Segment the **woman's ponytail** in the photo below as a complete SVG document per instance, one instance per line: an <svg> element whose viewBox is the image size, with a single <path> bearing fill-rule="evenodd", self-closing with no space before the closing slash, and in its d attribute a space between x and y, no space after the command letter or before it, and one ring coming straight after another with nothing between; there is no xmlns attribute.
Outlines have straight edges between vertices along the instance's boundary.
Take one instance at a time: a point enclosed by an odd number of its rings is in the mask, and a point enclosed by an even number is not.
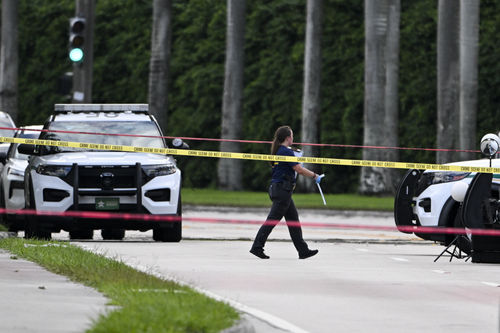
<svg viewBox="0 0 500 333"><path fill-rule="evenodd" d="M274 137L271 148L271 155L275 155L280 145L284 142L286 138L292 134L292 129L288 126L280 126L276 131L274 135Z"/></svg>

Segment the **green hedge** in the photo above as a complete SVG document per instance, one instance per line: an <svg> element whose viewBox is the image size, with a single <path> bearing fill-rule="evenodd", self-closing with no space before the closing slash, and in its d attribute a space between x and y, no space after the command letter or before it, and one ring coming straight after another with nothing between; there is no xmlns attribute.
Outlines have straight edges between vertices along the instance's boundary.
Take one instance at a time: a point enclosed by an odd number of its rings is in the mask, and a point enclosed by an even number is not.
<svg viewBox="0 0 500 333"><path fill-rule="evenodd" d="M247 2L245 57L244 125L242 139L270 140L276 127L288 123L295 129L296 141L300 141L300 129L305 23L305 0L253 0ZM166 135L220 138L220 115L223 84L226 8L226 2L219 0L175 0L173 7L173 39L169 96L170 106ZM362 144L364 35L364 16L363 1L325 0L322 47L323 53L322 106L320 135L322 143ZM147 102L152 8L152 1L122 0L98 0L96 7L96 17L93 96L93 102ZM74 14L74 1L22 0L20 7L20 124L42 123L52 110L54 103L67 101L57 91L57 77L72 69L67 56L68 18ZM435 147L436 125L436 52L437 4L435 0L402 1L400 73L400 145L408 147ZM482 0L481 8L478 139L487 131L499 131L492 120L498 113L500 84L496 68L500 66L496 49L500 3L493 0ZM184 185L190 187L216 187L216 160L179 158L179 163L184 172ZM326 193L353 192L357 189L359 169L343 167L323 167L327 177L323 186ZM269 177L269 166L263 162L245 162L244 167L244 187L249 190L265 190ZM320 155L327 157L361 158L361 150L351 148L323 148ZM431 152L401 152L401 161L434 162L435 154ZM243 151L267 154L269 146L262 144L244 144ZM216 143L188 142L194 149L219 149Z"/></svg>

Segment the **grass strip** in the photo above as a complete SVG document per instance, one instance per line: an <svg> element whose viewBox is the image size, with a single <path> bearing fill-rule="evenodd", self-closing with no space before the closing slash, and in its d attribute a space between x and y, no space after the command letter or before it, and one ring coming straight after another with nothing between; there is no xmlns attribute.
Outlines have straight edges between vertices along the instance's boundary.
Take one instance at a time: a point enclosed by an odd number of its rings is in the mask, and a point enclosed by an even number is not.
<svg viewBox="0 0 500 333"><path fill-rule="evenodd" d="M293 196L295 204L298 208L329 209L340 210L359 210L382 211L392 211L394 206L394 197L389 197L364 196L355 194L325 194L326 206L324 206L321 197L319 193L310 193L306 194L300 193L294 193ZM183 204L225 206L256 207L270 207L271 202L266 192L230 191L223 191L212 189L204 189L182 188L182 198Z"/></svg>
<svg viewBox="0 0 500 333"><path fill-rule="evenodd" d="M96 289L110 299L110 304L117 308L99 316L87 332L218 332L233 325L239 317L237 311L225 303L214 300L187 287L134 269L119 260L114 260L84 250L67 242L53 241L26 240L17 238L0 239L0 247L15 255L36 263L57 274L64 275L74 281Z"/></svg>

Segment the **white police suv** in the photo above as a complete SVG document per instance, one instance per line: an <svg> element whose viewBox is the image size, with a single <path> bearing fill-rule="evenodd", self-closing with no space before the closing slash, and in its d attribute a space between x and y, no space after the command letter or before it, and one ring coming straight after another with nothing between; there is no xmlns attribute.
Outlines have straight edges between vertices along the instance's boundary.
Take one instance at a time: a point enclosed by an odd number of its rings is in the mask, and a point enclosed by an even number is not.
<svg viewBox="0 0 500 333"><path fill-rule="evenodd" d="M24 175L28 160L29 155L22 154L17 151L18 143L12 143L8 150L4 166L0 174L0 207L10 210L17 210L25 208L24 189ZM8 227L10 231L17 231L24 230L25 217L18 214L4 213L0 215L1 222ZM33 139L38 139L42 125L24 126L15 132L14 137L18 138Z"/></svg>
<svg viewBox="0 0 500 333"><path fill-rule="evenodd" d="M11 117L8 113L1 111L0 112L0 127L3 127L3 129L0 129L0 136L5 137L13 137L15 133L15 129L14 129L16 126L13 121ZM0 159L5 159L10 145L9 143L2 143L4 142L0 143Z"/></svg>
<svg viewBox="0 0 500 333"><path fill-rule="evenodd" d="M451 196L453 185L460 181L469 184L476 173L465 172L424 170L415 170L408 171L401 181L395 202L395 217L396 225L401 226L414 226L412 225L431 227L454 227L459 206L459 202L455 201ZM481 167L489 167L489 161L485 159L461 162L446 164L449 165L459 165ZM445 242L444 234L430 234L418 234L420 238L441 242ZM500 167L500 160L494 160L493 167ZM495 174L495 180L499 176Z"/></svg>
<svg viewBox="0 0 500 333"><path fill-rule="evenodd" d="M55 217L39 215L28 215L26 226L26 237L50 238L52 232L68 231L71 239L92 239L94 230L101 229L101 234L104 239L123 239L126 230L153 230L153 239L158 241L177 242L182 238L181 173L173 157L157 154L133 152L107 151L88 148L75 148L68 146L35 146L22 143L18 148L19 152L31 155L24 177L26 207L41 212L91 211L150 214L175 217L174 221L155 221L144 219L124 219L116 218L94 219L82 217ZM159 126L154 117L148 113L148 104L56 104L54 114L50 116L44 126L45 131L39 139L102 144L159 148L167 148Z"/></svg>
<svg viewBox="0 0 500 333"><path fill-rule="evenodd" d="M417 237L438 242L446 246L457 240L456 234L444 234L438 229L448 227L459 228L500 229L500 174L452 171L420 170L413 169L408 171L401 181L395 198L394 213L395 221L397 226L415 226L436 227L436 233L416 233ZM495 158L500 144L500 138L492 133L483 137L481 144L481 152L491 158L451 163L446 165L475 167L479 171L483 167L500 168L500 159ZM473 260L478 262L485 258L483 245L489 243L489 239L476 237L477 241L473 243L470 236L460 238L457 244L460 249L468 253L476 249L475 258L473 253ZM493 239L494 251L500 251L500 239ZM408 233L407 229L400 228L400 231ZM488 252L493 248L488 244ZM490 140L492 136L495 140Z"/></svg>

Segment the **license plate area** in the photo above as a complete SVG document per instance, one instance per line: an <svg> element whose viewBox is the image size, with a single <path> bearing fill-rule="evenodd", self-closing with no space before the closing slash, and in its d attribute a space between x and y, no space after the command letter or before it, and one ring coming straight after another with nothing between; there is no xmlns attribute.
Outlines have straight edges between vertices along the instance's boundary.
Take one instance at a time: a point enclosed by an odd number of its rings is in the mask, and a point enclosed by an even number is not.
<svg viewBox="0 0 500 333"><path fill-rule="evenodd" d="M119 208L119 198L112 198L107 197L103 198L95 198L95 206L96 210L108 211L109 210L118 210Z"/></svg>

